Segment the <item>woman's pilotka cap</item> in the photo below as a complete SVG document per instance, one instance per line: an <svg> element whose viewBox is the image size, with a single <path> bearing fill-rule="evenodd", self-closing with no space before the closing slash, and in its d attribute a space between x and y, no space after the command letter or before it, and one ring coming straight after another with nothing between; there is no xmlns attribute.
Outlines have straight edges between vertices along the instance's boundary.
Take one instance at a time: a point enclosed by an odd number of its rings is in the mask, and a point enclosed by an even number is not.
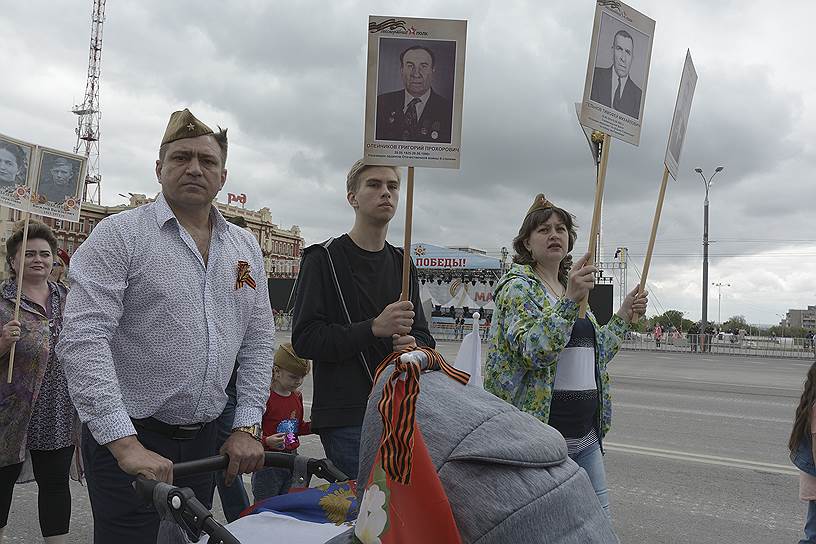
<svg viewBox="0 0 816 544"><path fill-rule="evenodd" d="M533 202L526 215L529 215L536 211L544 209L553 208L558 208L554 204L547 199L543 193L539 193L535 198Z"/></svg>
<svg viewBox="0 0 816 544"><path fill-rule="evenodd" d="M61 248L57 248L57 252L56 256L60 259L65 267L68 267L70 263L70 257L68 253L63 249Z"/></svg>

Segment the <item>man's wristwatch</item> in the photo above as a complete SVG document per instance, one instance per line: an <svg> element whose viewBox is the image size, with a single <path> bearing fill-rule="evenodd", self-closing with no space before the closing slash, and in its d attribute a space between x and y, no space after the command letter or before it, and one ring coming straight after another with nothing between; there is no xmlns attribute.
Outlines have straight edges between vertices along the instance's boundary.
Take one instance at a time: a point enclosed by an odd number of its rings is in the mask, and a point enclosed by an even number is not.
<svg viewBox="0 0 816 544"><path fill-rule="evenodd" d="M249 426L240 426L232 429L232 432L240 431L248 434L256 440L260 442L262 441L262 428L260 424L254 424Z"/></svg>

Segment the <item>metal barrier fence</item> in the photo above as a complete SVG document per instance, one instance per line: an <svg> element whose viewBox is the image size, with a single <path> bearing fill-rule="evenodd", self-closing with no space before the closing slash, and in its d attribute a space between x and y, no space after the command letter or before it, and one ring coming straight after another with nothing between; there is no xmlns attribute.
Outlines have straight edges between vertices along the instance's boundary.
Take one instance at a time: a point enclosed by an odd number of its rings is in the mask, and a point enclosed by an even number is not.
<svg viewBox="0 0 816 544"><path fill-rule="evenodd" d="M762 337L712 334L700 335L695 334L673 335L666 335L658 343L652 336L640 333L629 332L620 349L631 350L721 354L763 357L777 357L810 360L816 359L816 348L811 338L782 338ZM431 333L437 341L459 341L471 330L467 325L463 331L447 324L431 326ZM482 342L487 342L488 332L483 324L481 331Z"/></svg>
<svg viewBox="0 0 816 544"><path fill-rule="evenodd" d="M778 357L802 359L806 360L816 358L816 340L809 338L782 338L720 334L687 334L677 335L667 334L658 342L650 335L630 331L620 349L654 351L704 353L738 355L764 357ZM464 327L457 327L453 324L445 323L429 324L432 336L438 341L460 341L472 330L470 322L466 322ZM291 315L278 313L275 317L276 331L291 331ZM483 323L480 327L480 333L483 343L488 341L488 327Z"/></svg>
<svg viewBox="0 0 816 544"><path fill-rule="evenodd" d="M675 335L667 334L659 342L651 336L640 333L629 332L621 349L724 354L766 357L777 357L809 359L816 357L816 350L813 339L808 338L799 338L744 336L721 334L697 334Z"/></svg>
<svg viewBox="0 0 816 544"><path fill-rule="evenodd" d="M472 324L471 320L466 320L464 327L457 327L451 323L439 323L429 324L430 331L435 340L440 341L461 341L465 335L472 331ZM483 342L487 342L488 328L483 322L480 326L480 335Z"/></svg>

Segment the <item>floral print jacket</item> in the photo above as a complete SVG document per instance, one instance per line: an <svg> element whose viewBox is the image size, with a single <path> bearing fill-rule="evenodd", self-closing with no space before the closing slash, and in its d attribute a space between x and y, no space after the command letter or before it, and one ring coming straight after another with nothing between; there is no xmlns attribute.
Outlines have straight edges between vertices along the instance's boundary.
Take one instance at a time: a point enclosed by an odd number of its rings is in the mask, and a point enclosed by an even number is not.
<svg viewBox="0 0 816 544"><path fill-rule="evenodd" d="M569 341L572 329L579 312L579 304L565 298L552 305L541 283L529 265L513 265L497 284L494 298L496 306L485 369L484 388L500 398L546 423L549 419L550 405L559 355ZM599 438L605 436L611 425L612 408L607 365L617 352L629 325L615 314L606 326L599 326L591 312L586 312L595 329L595 349L596 375L602 407L598 424Z"/></svg>

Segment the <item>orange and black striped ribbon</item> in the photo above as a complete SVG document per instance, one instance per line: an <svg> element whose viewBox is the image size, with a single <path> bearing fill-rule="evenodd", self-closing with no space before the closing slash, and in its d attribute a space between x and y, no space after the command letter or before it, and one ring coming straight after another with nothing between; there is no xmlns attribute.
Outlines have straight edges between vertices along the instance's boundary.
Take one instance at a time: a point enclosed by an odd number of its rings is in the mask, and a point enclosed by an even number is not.
<svg viewBox="0 0 816 544"><path fill-rule="evenodd" d="M238 260L238 268L235 287L236 290L240 289L245 284L252 288L252 289L256 289L256 285L255 280L251 277L250 272L250 264L246 261Z"/></svg>
<svg viewBox="0 0 816 544"><path fill-rule="evenodd" d="M392 353L381 362L376 372L375 383L390 365L394 363L394 370L385 383L383 394L378 404L378 410L382 416L383 432L380 444L380 454L383 468L389 479L404 484L410 484L417 398L419 394L419 378L421 370L418 363L400 361L400 356L413 350L407 349L403 351ZM467 384L470 375L449 365L441 354L431 348L416 348L426 354L429 362L428 370L440 370L463 385ZM400 396L397 387L400 380L404 382L404 394Z"/></svg>

